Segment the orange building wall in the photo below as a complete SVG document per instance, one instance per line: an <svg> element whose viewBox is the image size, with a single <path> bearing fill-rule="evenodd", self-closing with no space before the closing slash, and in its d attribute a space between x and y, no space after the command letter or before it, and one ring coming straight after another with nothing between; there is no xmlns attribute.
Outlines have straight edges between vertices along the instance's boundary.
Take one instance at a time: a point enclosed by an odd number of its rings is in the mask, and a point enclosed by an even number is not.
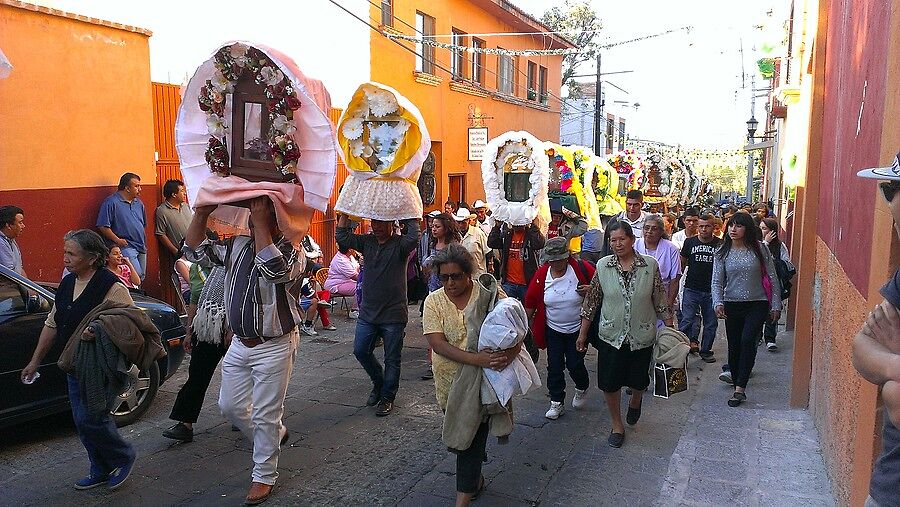
<svg viewBox="0 0 900 507"><path fill-rule="evenodd" d="M94 227L100 202L115 190L119 178L126 170L140 175L144 186L142 196L148 215L148 265L154 266L156 250L152 226L153 211L158 202L155 171L148 39L150 32L10 0L0 0L0 45L14 67L9 77L0 81L0 204L16 204L26 211L26 231L19 239L26 271L33 278L44 281L58 281L62 270L62 237L68 230ZM158 285L156 270L150 269L145 286L153 291Z"/></svg>
<svg viewBox="0 0 900 507"><path fill-rule="evenodd" d="M23 8L9 3L0 3L0 44L14 68L10 76L0 82L0 117L4 120L0 133L0 190L87 187L117 184L119 176L126 171L138 173L146 184L155 184L148 32L138 33Z"/></svg>
<svg viewBox="0 0 900 507"><path fill-rule="evenodd" d="M371 79L394 87L421 110L432 140L441 143L442 159L438 163L435 204L427 209L441 208L448 195L448 175L466 173L466 201L471 204L475 199L484 199L480 161L468 161L468 134L470 105L480 109L481 114L492 118L484 120L491 138L510 130L527 130L540 140L559 141L560 105L559 100L562 56L517 57L516 96L525 102L527 81L527 60L548 68L548 106L514 104L489 96L481 97L451 89L452 75L437 66L451 69L450 50L435 48L435 75L442 80L437 86L415 82L415 55L373 30L371 37ZM525 31L520 27L513 27L478 7L470 0L447 0L428 2L412 0L394 0L394 29L406 35L414 35L414 30L405 24L415 26L415 15L417 10L436 18L435 34L449 34L455 28L470 34ZM539 37L481 37L489 48L502 47L509 50L541 48L547 43ZM484 64L484 87L489 93L497 90L497 56L486 54ZM379 25L381 10L373 7L370 14L373 25ZM412 42L402 42L406 47L415 48ZM449 38L437 38L442 42L450 42ZM466 72L470 76L470 61Z"/></svg>

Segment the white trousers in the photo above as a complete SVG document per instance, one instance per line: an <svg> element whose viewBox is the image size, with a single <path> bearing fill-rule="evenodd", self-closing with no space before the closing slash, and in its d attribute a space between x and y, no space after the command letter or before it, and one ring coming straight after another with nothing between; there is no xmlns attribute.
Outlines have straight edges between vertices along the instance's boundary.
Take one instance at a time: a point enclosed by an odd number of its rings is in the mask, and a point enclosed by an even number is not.
<svg viewBox="0 0 900 507"><path fill-rule="evenodd" d="M253 465L252 481L274 486L278 476L277 466L280 449L280 438L283 433L282 418L284 410L284 400L299 342L299 334L296 328L289 333L251 348L247 347L235 336L222 362L222 375L219 406L224 416L242 431L247 438L253 441Z"/></svg>

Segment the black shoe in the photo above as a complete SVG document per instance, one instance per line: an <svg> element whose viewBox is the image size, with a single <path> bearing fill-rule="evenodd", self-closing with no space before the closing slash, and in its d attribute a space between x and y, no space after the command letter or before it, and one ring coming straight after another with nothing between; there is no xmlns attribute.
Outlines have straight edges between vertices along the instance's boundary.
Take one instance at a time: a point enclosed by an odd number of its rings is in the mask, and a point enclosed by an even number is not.
<svg viewBox="0 0 900 507"><path fill-rule="evenodd" d="M702 360L707 363L715 363L716 359L713 352L700 352L699 355Z"/></svg>
<svg viewBox="0 0 900 507"><path fill-rule="evenodd" d="M383 417L388 415L392 412L393 406L393 401L387 400L382 400L378 405L376 410L375 415L379 417Z"/></svg>
<svg viewBox="0 0 900 507"><path fill-rule="evenodd" d="M698 354L700 350L700 346L698 342L696 342L692 341L691 343L690 341L690 354L694 354L694 355Z"/></svg>
<svg viewBox="0 0 900 507"><path fill-rule="evenodd" d="M179 422L162 433L164 437L185 442L191 442L193 439L193 430L181 422Z"/></svg>
<svg viewBox="0 0 900 507"><path fill-rule="evenodd" d="M366 402L366 406L370 406L369 407L377 405L380 400L380 388L376 389L373 389L368 398Z"/></svg>
<svg viewBox="0 0 900 507"><path fill-rule="evenodd" d="M737 407L747 399L746 395L741 392L734 392L733 396L727 401L728 407Z"/></svg>
<svg viewBox="0 0 900 507"><path fill-rule="evenodd" d="M636 409L629 407L627 411L626 418L626 423L631 426L634 426L639 421L641 414L641 408Z"/></svg>
<svg viewBox="0 0 900 507"><path fill-rule="evenodd" d="M610 447L619 448L623 445L625 437L624 433L618 433L612 432L608 438L608 444Z"/></svg>

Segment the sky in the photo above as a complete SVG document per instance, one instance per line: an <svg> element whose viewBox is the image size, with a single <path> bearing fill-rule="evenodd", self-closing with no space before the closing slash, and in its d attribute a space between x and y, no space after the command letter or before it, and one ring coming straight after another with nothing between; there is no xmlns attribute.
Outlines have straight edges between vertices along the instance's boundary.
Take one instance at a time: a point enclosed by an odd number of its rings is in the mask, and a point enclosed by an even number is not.
<svg viewBox="0 0 900 507"><path fill-rule="evenodd" d="M741 146L747 135L746 122L750 116L750 73L754 72L764 43L779 37L789 9L789 0L759 0L749 1L727 0L629 0L625 1L591 0L603 23L600 39L612 43L691 25L691 30L607 49L602 52L602 72L635 71L603 77L628 93L623 92L610 85L605 85L607 104L611 105L618 100L641 104L638 109L626 107L620 114L627 119L627 130L630 136L684 146L732 149ZM538 18L552 5L562 5L564 0L513 0L516 5ZM765 116L764 98L760 98L755 105L755 117L762 122ZM594 62L586 62L578 68L577 74L596 73ZM758 77L757 89L767 85ZM774 11L771 17L766 14L770 9ZM594 82L592 78L579 80ZM744 53L740 51L742 40Z"/></svg>
<svg viewBox="0 0 900 507"><path fill-rule="evenodd" d="M604 25L598 37L609 44L690 25L690 30L606 49L602 54L602 72L633 71L604 77L617 87L605 85L608 108L621 108L613 112L626 118L629 136L689 147L733 149L742 146L750 113L750 76L755 70L762 43L778 39L791 0L591 0ZM305 73L325 81L337 108L346 101L359 83L368 79L368 61L350 66L342 55L351 55L362 45L368 45L368 28L324 0L254 0L251 8L237 16L228 6L242 3L201 0L30 0L51 7L150 29L151 79L180 84L223 42L239 39L265 43L292 56ZM517 6L539 18L548 7L564 4L564 0L512 0ZM368 3L364 0L339 0L346 7L368 18ZM297 21L287 29L273 30L272 24L274 12ZM594 74L596 65L589 61L578 68L577 74ZM765 118L764 99L759 98L754 112L758 120ZM640 103L637 109L614 102ZM764 82L757 80L757 88L765 87Z"/></svg>

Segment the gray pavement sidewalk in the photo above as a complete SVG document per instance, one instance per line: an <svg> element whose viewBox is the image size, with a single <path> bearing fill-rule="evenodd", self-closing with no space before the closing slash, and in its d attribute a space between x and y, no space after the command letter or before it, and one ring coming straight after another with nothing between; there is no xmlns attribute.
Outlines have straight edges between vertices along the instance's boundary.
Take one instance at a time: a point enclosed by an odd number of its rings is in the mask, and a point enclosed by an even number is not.
<svg viewBox="0 0 900 507"><path fill-rule="evenodd" d="M545 387L515 401L516 426L508 445L488 442L487 491L477 505L834 505L814 429L806 412L788 410L786 393L790 372L791 338L783 337L781 352L772 355L761 348L755 375L748 388L749 402L736 409L726 407L731 388L716 380L721 362L712 365L690 358L690 390L666 400L646 397L641 422L628 430L624 448L612 449L605 443L610 428L601 394L592 387L587 408L571 411L571 383L566 414L554 422L543 417L549 403ZM363 404L371 386L352 354L353 321L335 317L338 330L303 339L285 403L285 422L292 434L281 455L279 483L267 505L452 505L455 487L455 458L440 442L441 414L434 399L433 384L418 377L427 370L427 350L416 308L410 307L411 318L404 350L402 380L394 414L379 419ZM129 485L114 493L102 488L79 493L70 486L87 471L87 458L67 416L40 421L0 433L0 505L50 505L75 502L86 505L240 505L250 483L250 443L221 418L217 410L218 378L214 378L192 444L173 443L161 436L176 392L186 377L186 364L160 391L152 407L138 423L121 430L137 447L139 459ZM587 360L590 372L596 372L596 353L592 349ZM715 351L724 358L725 346L721 330ZM538 368L545 376L546 364L543 355Z"/></svg>

